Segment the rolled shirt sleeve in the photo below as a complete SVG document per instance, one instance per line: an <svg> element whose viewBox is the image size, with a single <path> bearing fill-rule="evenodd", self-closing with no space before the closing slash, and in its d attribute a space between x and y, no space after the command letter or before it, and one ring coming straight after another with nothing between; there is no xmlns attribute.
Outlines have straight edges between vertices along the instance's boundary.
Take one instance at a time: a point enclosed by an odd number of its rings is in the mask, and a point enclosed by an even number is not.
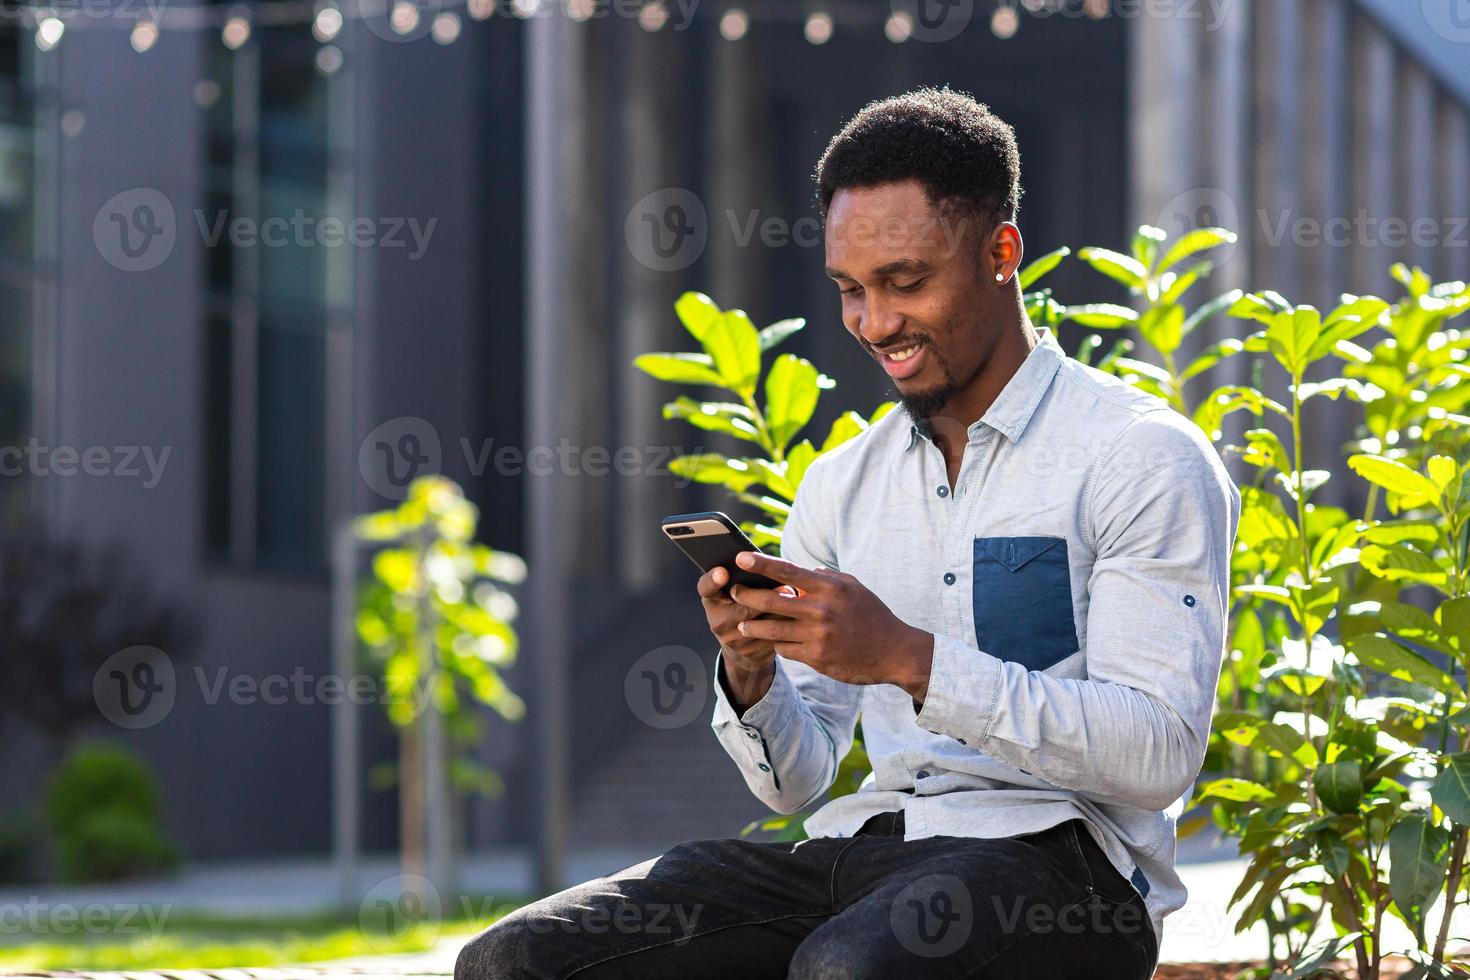
<svg viewBox="0 0 1470 980"><path fill-rule="evenodd" d="M793 813L808 806L832 786L840 762L852 745L862 690L825 676L805 664L776 655L774 677L769 690L740 716L735 709L723 678L723 650L715 657L714 678L715 704L711 725L718 739L736 763L753 794L777 813ZM818 464L813 464L800 484L782 534L781 557L803 567L838 569L817 478Z"/></svg>
<svg viewBox="0 0 1470 980"><path fill-rule="evenodd" d="M999 659L952 637L936 635L928 692L917 719L921 728L969 740L975 747L1056 785L1103 803L1118 803L1153 810L1165 810L1189 789L1202 763L1226 639L1230 558L1240 515L1240 495L1215 451L1197 427L1170 408L1160 408L1141 414L1122 429L1089 477L1082 505L1085 531L1095 556L1088 582L1085 679L1059 677Z"/></svg>

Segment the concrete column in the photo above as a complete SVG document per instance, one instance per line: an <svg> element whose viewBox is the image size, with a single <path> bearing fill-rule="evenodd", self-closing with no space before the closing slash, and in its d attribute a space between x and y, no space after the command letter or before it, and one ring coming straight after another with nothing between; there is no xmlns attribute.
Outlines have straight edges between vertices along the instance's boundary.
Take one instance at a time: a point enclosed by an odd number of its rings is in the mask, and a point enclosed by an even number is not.
<svg viewBox="0 0 1470 980"><path fill-rule="evenodd" d="M1347 67L1349 36L1349 16L1344 0L1306 0L1304 34L1307 39L1302 51L1302 103L1308 111L1301 113L1300 214L1321 229L1329 219L1348 212ZM1324 238L1301 254L1299 300L1327 309L1334 307L1341 293L1347 290L1347 248Z"/></svg>
<svg viewBox="0 0 1470 980"><path fill-rule="evenodd" d="M1200 162L1203 185L1217 189L1222 200L1232 202L1234 215L1221 215L1221 220L1229 223L1240 238L1232 251L1221 250L1210 289L1217 293L1232 288L1251 289L1250 260L1254 249L1250 205L1248 128L1250 120L1248 99L1252 6L1249 0L1241 0L1221 9L1215 29L1206 33L1202 61L1205 70L1202 115L1210 124L1197 129L1204 148ZM1239 332L1239 324L1224 318L1202 327L1197 346L1204 346ZM1244 381L1245 362L1227 363L1214 374L1223 383Z"/></svg>
<svg viewBox="0 0 1470 980"><path fill-rule="evenodd" d="M1470 108L1449 97L1442 97L1437 110L1436 139L1436 214L1440 219L1444 237L1443 244L1437 250L1436 277L1441 280L1470 280L1470 191Z"/></svg>
<svg viewBox="0 0 1470 980"><path fill-rule="evenodd" d="M1254 245L1251 288L1277 290L1297 302L1298 270L1301 248L1291 232L1300 213L1299 163L1300 157L1301 90L1298 85L1302 42L1301 9L1296 3L1259 4L1252 30L1256 66L1251 93L1255 125L1252 153L1254 200L1250 232Z"/></svg>
<svg viewBox="0 0 1470 980"><path fill-rule="evenodd" d="M1200 39L1198 22L1180 17L1139 17L1130 22L1129 115L1130 225L1157 224L1176 235L1193 218L1193 209L1186 198L1198 192L1197 139L1199 128L1197 82ZM1171 220L1171 205L1185 204L1179 220Z"/></svg>
<svg viewBox="0 0 1470 980"><path fill-rule="evenodd" d="M1397 82L1397 108L1395 114L1399 134L1395 140L1397 177L1395 181L1399 192L1399 211L1391 217L1397 218L1384 231L1391 251L1410 266L1431 270L1441 230L1434 206L1435 136L1435 94L1433 81L1422 67L1406 59L1400 67ZM1403 236L1405 240L1401 246L1398 237Z"/></svg>
<svg viewBox="0 0 1470 980"><path fill-rule="evenodd" d="M1387 270L1395 259L1389 250L1379 247L1382 218L1396 214L1393 145L1396 133L1394 125L1396 54L1390 40L1375 23L1360 15L1355 17L1351 28L1351 105L1350 144L1352 213L1344 216L1349 224L1346 234L1351 238L1349 291L1359 294L1375 294L1390 299L1397 288Z"/></svg>
<svg viewBox="0 0 1470 980"><path fill-rule="evenodd" d="M681 146L680 87L669 82L680 77L685 53L694 39L668 29L650 34L620 23L628 46L624 87L617 110L622 140L622 195L614 211L619 222L632 213L632 226L616 230L613 240L624 243L619 255L621 294L617 313L617 354L611 361L622 385L615 411L620 443L645 448L687 441L689 434L661 418L661 406L681 393L675 385L654 380L628 367L638 354L660 349L692 349L694 341L678 324L673 305L683 288L688 269L698 260L698 236L715 234L707 196L688 184L688 172L680 169L677 155ZM630 590L655 586L671 558L680 558L657 533L657 519L681 507L671 479L640 470L638 475L617 477L616 507L619 544L612 558L620 584ZM740 305L736 297L716 297L724 306Z"/></svg>

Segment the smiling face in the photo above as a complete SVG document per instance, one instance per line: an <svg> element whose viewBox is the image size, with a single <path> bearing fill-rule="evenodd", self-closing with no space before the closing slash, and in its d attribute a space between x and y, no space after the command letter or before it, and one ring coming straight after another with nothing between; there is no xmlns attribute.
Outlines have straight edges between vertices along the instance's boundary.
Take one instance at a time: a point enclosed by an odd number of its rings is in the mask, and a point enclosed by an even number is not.
<svg viewBox="0 0 1470 980"><path fill-rule="evenodd" d="M1011 276L1020 259L1020 236L1010 221L987 229L967 211L934 206L918 180L903 180L870 187L846 188L835 192L826 216L825 253L827 273L839 287L844 326L887 372L909 414L916 419L955 414L955 401L973 387L1014 319L1017 288Z"/></svg>

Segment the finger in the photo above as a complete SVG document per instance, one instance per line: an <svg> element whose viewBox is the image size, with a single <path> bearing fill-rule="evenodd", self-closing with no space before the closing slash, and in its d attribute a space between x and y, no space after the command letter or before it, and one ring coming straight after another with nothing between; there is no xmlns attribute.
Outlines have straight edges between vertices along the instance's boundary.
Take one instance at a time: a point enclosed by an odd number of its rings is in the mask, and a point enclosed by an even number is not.
<svg viewBox="0 0 1470 980"><path fill-rule="evenodd" d="M804 633L803 625L793 620L748 619L741 622L737 627L743 636L754 639L787 642L798 642Z"/></svg>
<svg viewBox="0 0 1470 980"><path fill-rule="evenodd" d="M698 581L697 589L701 597L708 600L727 598L721 593L729 581L729 572L722 567L717 567L703 574Z"/></svg>
<svg viewBox="0 0 1470 980"><path fill-rule="evenodd" d="M733 585L730 590L730 597L741 606L764 613L774 613L790 617L800 617L808 611L806 602L794 596L784 594L775 589L759 588L741 585Z"/></svg>
<svg viewBox="0 0 1470 980"><path fill-rule="evenodd" d="M803 591L811 591L823 585L826 580L823 573L802 567L792 562L758 552L746 551L737 555L737 564L741 567L795 587Z"/></svg>

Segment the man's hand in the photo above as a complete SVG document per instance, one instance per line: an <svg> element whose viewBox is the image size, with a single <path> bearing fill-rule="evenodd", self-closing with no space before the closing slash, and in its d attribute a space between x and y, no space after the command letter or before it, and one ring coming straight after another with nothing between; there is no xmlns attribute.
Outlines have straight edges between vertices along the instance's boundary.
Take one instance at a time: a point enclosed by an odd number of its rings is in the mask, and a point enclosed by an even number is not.
<svg viewBox="0 0 1470 980"><path fill-rule="evenodd" d="M733 620L733 627L754 642L769 643L775 653L805 663L833 679L854 684L894 684L922 703L927 692L933 645L933 635L903 622L873 593L850 574L823 569L812 570L756 552L740 552L737 565L796 588L798 596L780 595L776 590L731 586L730 598L752 614ZM753 618L756 613L778 613L782 619Z"/></svg>
<svg viewBox="0 0 1470 980"><path fill-rule="evenodd" d="M722 591L730 581L730 574L724 567L717 567L699 577L697 586L710 630L723 647L727 688L735 697L737 713L743 714L744 709L764 697L774 675L775 648L771 642L746 636L737 628L741 622L758 618L770 618L770 614L756 611L734 601ZM748 589L749 592L762 592L779 597L774 589Z"/></svg>

